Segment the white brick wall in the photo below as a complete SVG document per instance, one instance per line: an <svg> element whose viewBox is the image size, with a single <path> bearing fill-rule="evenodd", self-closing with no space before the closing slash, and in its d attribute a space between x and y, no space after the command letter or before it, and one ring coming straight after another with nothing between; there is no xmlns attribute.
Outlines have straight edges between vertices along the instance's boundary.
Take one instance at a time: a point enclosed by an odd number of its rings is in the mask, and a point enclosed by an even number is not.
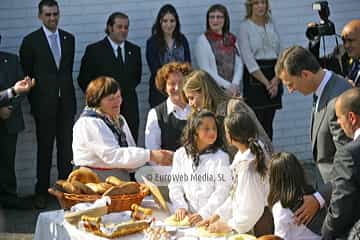
<svg viewBox="0 0 360 240"><path fill-rule="evenodd" d="M60 27L71 32L76 36L76 50L74 72L74 80L77 76L80 62L86 45L103 38L106 19L112 11L124 11L130 16L130 26L129 39L142 47L143 61L143 70L142 83L137 89L140 101L141 125L140 138L143 142L143 132L145 116L148 110L147 97L147 92L149 73L145 60L145 43L150 34L152 24L160 7L164 4L169 2L177 8L182 26L182 30L188 38L192 47L196 38L205 28L205 16L208 6L221 1L230 10L231 26L232 31L237 34L240 20L244 17L244 0L226 0L222 1L204 0L195 1L187 0L171 0L167 1L151 0L58 0L61 8L61 16ZM311 153L308 132L311 99L298 94L289 95L285 90L283 109L277 112L275 123L275 137L274 142L276 149L294 152L301 159L311 159ZM40 26L37 16L37 6L38 0L0 0L0 29L3 39L0 49L6 51L17 53L23 37L27 34ZM304 34L306 23L312 21L318 21L317 13L313 11L311 6L312 0L272 0L273 15L277 23L285 47L295 44L306 45L306 40ZM19 137L16 164L20 193L27 194L33 192L35 182L36 158L36 144L33 121L29 113L28 102L24 102L24 109L26 124L26 129ZM359 17L360 0L329 0L331 11L331 19L335 22L338 33L348 20ZM77 87L78 105L78 113L83 106L83 96ZM333 40L328 38L330 50L333 46ZM55 170L52 178L56 178Z"/></svg>

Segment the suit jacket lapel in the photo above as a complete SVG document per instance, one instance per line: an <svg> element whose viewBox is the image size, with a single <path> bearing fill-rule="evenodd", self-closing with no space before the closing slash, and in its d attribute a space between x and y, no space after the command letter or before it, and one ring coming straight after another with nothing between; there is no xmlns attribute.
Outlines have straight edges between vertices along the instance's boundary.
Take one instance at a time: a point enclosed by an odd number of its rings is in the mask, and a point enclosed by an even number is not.
<svg viewBox="0 0 360 240"><path fill-rule="evenodd" d="M313 126L312 127L312 139L311 137L312 143L312 148L314 151L316 140L317 135L322 122L323 121L327 111L327 106L328 102L332 99L329 99L329 94L331 91L335 82L334 80L333 82L333 76L332 76L327 83L320 97L317 110L313 112L312 119Z"/></svg>
<svg viewBox="0 0 360 240"><path fill-rule="evenodd" d="M114 63L115 61L116 63L117 59L115 55L114 51L111 44L107 38L106 36L103 40L103 44L104 44L106 48L105 48L107 52L107 53L104 55L109 56L111 55L113 59Z"/></svg>
<svg viewBox="0 0 360 240"><path fill-rule="evenodd" d="M39 46L44 49L49 57L49 60L52 61L53 66L57 69L56 63L49 44L45 33L43 29L41 27L40 29L40 35L39 33L40 42ZM47 47L42 47L42 46L46 46Z"/></svg>
<svg viewBox="0 0 360 240"><path fill-rule="evenodd" d="M61 54L60 58L59 69L60 69L62 64L63 58L64 55L65 57L65 53L68 46L66 43L66 37L63 32L63 31L59 29L59 34L61 49Z"/></svg>

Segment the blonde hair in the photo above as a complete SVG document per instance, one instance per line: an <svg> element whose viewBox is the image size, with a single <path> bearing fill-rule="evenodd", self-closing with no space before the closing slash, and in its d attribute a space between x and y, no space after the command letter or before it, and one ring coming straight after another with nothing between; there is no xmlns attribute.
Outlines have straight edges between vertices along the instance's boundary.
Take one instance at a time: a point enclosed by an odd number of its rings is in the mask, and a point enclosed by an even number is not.
<svg viewBox="0 0 360 240"><path fill-rule="evenodd" d="M247 19L251 18L253 11L252 13L252 8L255 0L246 0L245 3L246 14L245 19ZM265 17L267 22L271 20L271 13L269 0L265 0L266 6L266 10Z"/></svg>
<svg viewBox="0 0 360 240"><path fill-rule="evenodd" d="M201 93L203 97L202 102L202 109L205 108L215 113L217 112L217 106L222 103L227 102L230 98L226 94L217 84L213 78L206 72L202 70L195 70L188 74L185 78L183 87L183 91L182 91L184 99L188 102L185 93L188 92L197 92Z"/></svg>

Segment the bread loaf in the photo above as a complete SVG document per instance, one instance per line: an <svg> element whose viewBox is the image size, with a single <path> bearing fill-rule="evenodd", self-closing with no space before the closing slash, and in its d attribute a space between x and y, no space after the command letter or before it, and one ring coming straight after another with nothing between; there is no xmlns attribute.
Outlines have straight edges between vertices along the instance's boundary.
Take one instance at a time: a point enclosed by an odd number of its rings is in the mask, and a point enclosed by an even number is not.
<svg viewBox="0 0 360 240"><path fill-rule="evenodd" d="M97 194L102 194L108 190L108 189L112 187L112 185L105 183L88 183L85 185L91 189L91 190Z"/></svg>
<svg viewBox="0 0 360 240"><path fill-rule="evenodd" d="M84 184L91 183L100 183L101 181L97 174L90 169L85 167L80 167L79 169L72 171L68 177L67 181L71 183L76 180Z"/></svg>
<svg viewBox="0 0 360 240"><path fill-rule="evenodd" d="M134 194L139 193L140 189L138 184L134 182L128 182L123 184L119 186L114 186L107 190L103 195L104 196L109 196L123 194Z"/></svg>
<svg viewBox="0 0 360 240"><path fill-rule="evenodd" d="M72 182L72 186L73 185L78 188L80 189L82 194L88 194L92 195L93 194L98 194L95 192L90 188L84 184L76 180L73 180Z"/></svg>
<svg viewBox="0 0 360 240"><path fill-rule="evenodd" d="M59 180L57 181L56 182L56 187L60 190L66 193L75 194L80 194L81 192L80 188L76 186L75 186L71 183L64 180Z"/></svg>
<svg viewBox="0 0 360 240"><path fill-rule="evenodd" d="M118 178L114 176L110 176L106 178L105 182L111 184L115 186L118 186L126 182L124 181L123 181Z"/></svg>

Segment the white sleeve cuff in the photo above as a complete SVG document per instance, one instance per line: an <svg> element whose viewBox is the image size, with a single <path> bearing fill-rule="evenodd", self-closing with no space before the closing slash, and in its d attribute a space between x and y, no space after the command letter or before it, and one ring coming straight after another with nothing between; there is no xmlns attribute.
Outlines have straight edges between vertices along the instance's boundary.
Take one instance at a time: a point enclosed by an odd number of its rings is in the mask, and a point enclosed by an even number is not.
<svg viewBox="0 0 360 240"><path fill-rule="evenodd" d="M12 89L10 88L8 89L7 90L7 94L9 99L13 97L14 97L12 91Z"/></svg>
<svg viewBox="0 0 360 240"><path fill-rule="evenodd" d="M320 205L320 209L324 207L325 203L325 200L324 199L319 192L315 192L313 195L319 203Z"/></svg>

